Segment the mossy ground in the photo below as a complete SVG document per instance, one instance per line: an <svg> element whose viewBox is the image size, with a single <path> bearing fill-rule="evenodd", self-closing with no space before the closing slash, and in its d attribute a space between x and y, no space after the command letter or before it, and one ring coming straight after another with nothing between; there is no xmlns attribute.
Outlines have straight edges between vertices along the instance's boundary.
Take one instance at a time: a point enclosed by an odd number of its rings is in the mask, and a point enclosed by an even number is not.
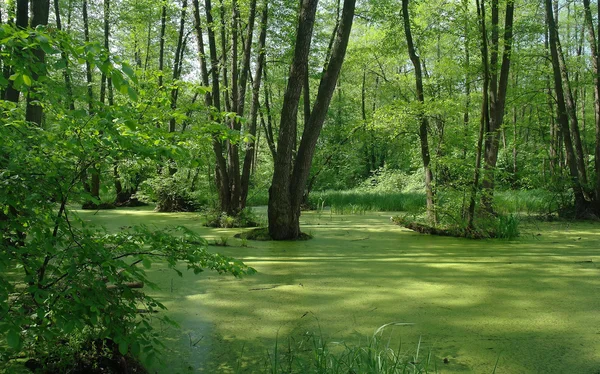
<svg viewBox="0 0 600 374"><path fill-rule="evenodd" d="M387 213L350 216L305 212L302 217L302 229L315 237L308 241L284 242L247 242L243 248L240 239L231 239L230 246L213 249L237 257L257 269L258 274L242 279L207 272L196 276L186 271L182 279L158 264L151 267L151 276L163 288L155 293L169 309L169 316L180 323L181 330L159 326L167 348L163 358L166 366L154 369L164 373L190 372L223 373L236 371L257 372L278 340L281 351L290 337L299 340L307 332L320 332L327 341L357 342L372 334L379 326L391 322L412 322L412 326L396 327L390 334L394 347L401 338L404 348L414 350L420 337L422 350L431 351L442 373L491 373L498 358L498 373L597 373L600 369L600 299L598 295L600 282L600 224L592 222L573 223L561 222L530 224L516 241L492 240L472 241L465 239L420 235L392 224ZM141 223L158 226L183 224L199 232L210 240L239 233L241 229L211 229L202 227L200 215L190 213L156 213L146 207L81 213L84 219L103 224L110 230Z"/></svg>

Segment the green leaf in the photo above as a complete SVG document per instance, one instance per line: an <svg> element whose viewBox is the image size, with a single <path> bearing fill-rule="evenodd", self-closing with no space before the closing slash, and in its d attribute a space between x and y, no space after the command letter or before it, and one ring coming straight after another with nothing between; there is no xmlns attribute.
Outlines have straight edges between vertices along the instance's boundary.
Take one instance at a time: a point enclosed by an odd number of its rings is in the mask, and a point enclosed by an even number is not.
<svg viewBox="0 0 600 374"><path fill-rule="evenodd" d="M127 92L129 96L132 101L136 101L138 100L138 96L136 91L130 86L127 86Z"/></svg>
<svg viewBox="0 0 600 374"><path fill-rule="evenodd" d="M148 269L151 268L151 260L146 257L145 256L142 260L142 265L143 263L144 268Z"/></svg>
<svg viewBox="0 0 600 374"><path fill-rule="evenodd" d="M25 74L22 75L23 82L26 86L30 87L32 84L32 78Z"/></svg>
<svg viewBox="0 0 600 374"><path fill-rule="evenodd" d="M128 352L128 345L127 341L123 340L122 339L119 343L119 351L124 357Z"/></svg>
<svg viewBox="0 0 600 374"><path fill-rule="evenodd" d="M130 130L136 130L137 126L137 125L136 121L130 120L125 120L124 123Z"/></svg>
<svg viewBox="0 0 600 374"><path fill-rule="evenodd" d="M137 77L134 70L127 64L123 64L122 67L123 72L135 83L137 84Z"/></svg>
<svg viewBox="0 0 600 374"><path fill-rule="evenodd" d="M134 356L139 356L141 351L140 343L136 341L134 341L131 345L131 351Z"/></svg>
<svg viewBox="0 0 600 374"><path fill-rule="evenodd" d="M21 337L18 331L14 330L10 330L7 335L7 342L10 348L17 349L20 347L21 343Z"/></svg>

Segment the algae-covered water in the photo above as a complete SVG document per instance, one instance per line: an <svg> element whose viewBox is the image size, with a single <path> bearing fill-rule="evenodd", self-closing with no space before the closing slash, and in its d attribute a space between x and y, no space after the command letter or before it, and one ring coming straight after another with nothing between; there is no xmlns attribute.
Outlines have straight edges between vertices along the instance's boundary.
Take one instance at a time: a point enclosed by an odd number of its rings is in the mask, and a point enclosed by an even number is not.
<svg viewBox="0 0 600 374"><path fill-rule="evenodd" d="M120 226L141 223L158 226L183 224L199 232L211 242L228 236L228 247L209 247L213 250L242 259L259 273L242 279L207 272L197 275L185 271L182 279L161 265L153 265L150 275L163 289L153 292L168 308L168 315L180 324L181 330L159 325L167 349L163 355L164 365L152 369L160 373L193 373L259 372L273 355L275 344L280 352L307 333L317 333L327 341L354 344L365 341L378 327L391 322L403 322L415 325L387 327L387 336L395 347L401 340L403 349L415 351L420 339L422 354L430 354L441 373L491 373L498 361L497 373L600 373L600 224L555 222L529 225L517 241L488 240L478 241L420 235L394 225L389 220L390 213L349 216L310 212L302 214L302 230L315 236L313 240L294 242L244 242L231 237L241 229L209 229L201 226L201 216L190 213L168 214L155 213L146 208L81 213L83 217L116 230Z"/></svg>

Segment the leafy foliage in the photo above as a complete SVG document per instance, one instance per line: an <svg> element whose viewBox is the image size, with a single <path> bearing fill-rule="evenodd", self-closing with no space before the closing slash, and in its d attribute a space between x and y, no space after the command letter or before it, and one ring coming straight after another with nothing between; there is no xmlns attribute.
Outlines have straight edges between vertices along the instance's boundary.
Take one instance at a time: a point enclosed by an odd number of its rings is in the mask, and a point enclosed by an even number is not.
<svg viewBox="0 0 600 374"><path fill-rule="evenodd" d="M111 168L121 159L140 160L153 158L158 163L163 157L175 159L181 152L171 141L159 136L161 131L143 117L144 109L153 105L150 99L140 108L136 103L141 99L133 85L137 82L135 70L95 44L77 45L60 34L49 34L44 29L21 31L4 24L0 29L0 39L5 67L13 68L16 73L10 78L26 95L29 85L44 93L38 102L48 109L42 125L23 120L23 108L10 102L0 101L0 221L0 337L0 362L7 363L23 356L39 358L41 364L68 368L73 357L55 355L81 350L92 340L111 341L122 356L128 354L151 361L162 344L150 321L154 312L165 309L161 303L137 287L153 287L145 272L155 261L165 264L179 274L181 263L196 274L206 269L238 276L252 274L255 270L231 258L208 252L206 241L190 230L181 227L160 231L141 226L125 227L119 233L108 233L79 219L71 204L93 198L83 187L82 180L89 168L100 170ZM93 114L64 105L64 91L56 89L54 78L60 77L65 67L58 50L66 45L72 67L88 61L110 75L120 95L114 106L100 106ZM29 50L38 46L48 53L48 71ZM166 315L159 314L156 318L174 324ZM32 82L33 72L40 75L38 80ZM75 345L60 351L56 346ZM0 88L5 89L8 81L1 81Z"/></svg>

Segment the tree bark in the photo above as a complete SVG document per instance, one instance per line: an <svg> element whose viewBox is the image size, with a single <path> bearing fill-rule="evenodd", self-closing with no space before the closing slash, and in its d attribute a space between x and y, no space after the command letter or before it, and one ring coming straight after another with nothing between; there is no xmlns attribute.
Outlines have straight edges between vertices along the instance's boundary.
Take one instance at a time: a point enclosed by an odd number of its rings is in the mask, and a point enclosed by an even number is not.
<svg viewBox="0 0 600 374"><path fill-rule="evenodd" d="M417 98L421 105L418 115L420 124L419 129L419 134L421 150L421 156L423 164L427 206L427 212L428 220L433 223L437 223L437 216L435 210L435 194L433 188L433 175L430 163L431 161L428 138L428 128L429 126L428 119L424 112L424 96L422 72L422 68L420 58L417 54L414 45L411 31L408 4L408 0L402 0L402 10L405 34L410 58L414 68L416 85L416 90Z"/></svg>
<svg viewBox="0 0 600 374"><path fill-rule="evenodd" d="M332 97L345 55L354 16L355 0L345 0L340 27L338 31L328 66L321 79L314 106L309 121L305 127L295 161L292 160L292 153L297 131L297 115L300 95L302 90L314 24L317 0L303 0L297 30L294 57L290 71L281 114L280 130L272 183L269 193L268 217L269 221L269 233L272 238L278 240L297 239L300 235L299 217L301 201L309 174L316 144Z"/></svg>

